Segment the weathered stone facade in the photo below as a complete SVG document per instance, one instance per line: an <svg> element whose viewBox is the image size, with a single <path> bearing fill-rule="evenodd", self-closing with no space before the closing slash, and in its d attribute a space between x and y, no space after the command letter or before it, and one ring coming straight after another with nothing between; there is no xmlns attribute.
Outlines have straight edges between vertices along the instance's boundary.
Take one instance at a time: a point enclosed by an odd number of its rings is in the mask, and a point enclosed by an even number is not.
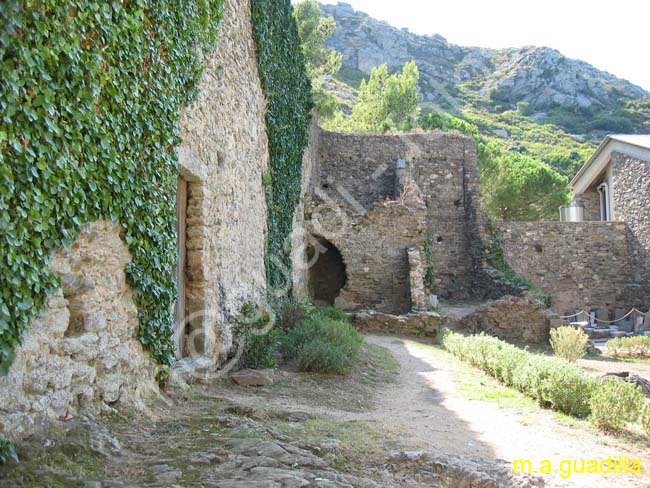
<svg viewBox="0 0 650 488"><path fill-rule="evenodd" d="M191 324L185 329L193 338L183 346L183 356L198 355L209 366L217 367L231 350L233 319L247 302L259 304L266 299L265 246L267 218L265 194L262 179L268 165L268 146L265 122L265 101L258 75L249 0L225 0L223 21L219 31L218 48L207 56L207 69L201 85L201 96L181 114L182 146L178 149L180 176L187 184L185 227L186 241L182 252L186 259L186 268L182 271L186 301L184 315ZM52 259L50 268L62 276L62 290L48 300L48 311L29 325L24 344L16 350L16 358L7 377L0 377L0 431L18 432L29 429L38 418L63 418L83 411L95 411L118 402L136 403L157 390L154 362L138 341L138 317L131 290L125 282L125 265L131 260L127 247L120 239L120 225L98 221L84 231L70 249L63 249Z"/></svg>
<svg viewBox="0 0 650 488"><path fill-rule="evenodd" d="M496 227L506 260L517 274L527 279L553 298L553 309L561 313L574 313L576 308L623 308L632 305L626 295L626 286L634 282L628 258L628 244L626 224L616 222L590 222L574 223L552 222L498 222Z"/></svg>
<svg viewBox="0 0 650 488"><path fill-rule="evenodd" d="M187 223L186 315L191 321L189 329L199 336L200 346L195 339L185 355L203 355L216 363L225 358L232 346L231 323L245 302L259 303L265 299L266 287L265 265L266 203L262 180L268 166L268 143L265 125L265 98L260 84L251 24L249 0L226 0L216 50L207 56L207 69L203 79L199 98L182 113L181 125L180 172L188 182Z"/></svg>
<svg viewBox="0 0 650 488"><path fill-rule="evenodd" d="M646 161L629 156L619 152L613 152L611 157L612 173L612 196L614 211L614 216L616 220L627 224L629 232L629 255L631 260L634 282L650 284L650 161Z"/></svg>
<svg viewBox="0 0 650 488"><path fill-rule="evenodd" d="M23 345L17 348L15 360L7 376L0 376L0 431L16 434L30 430L39 419L57 419L77 415L80 411L97 412L118 402L137 404L158 389L154 379L155 365L138 340L138 318L132 290L126 283L125 267L131 260L127 245L120 239L120 224L101 221L88 225L69 249L63 249L51 260L50 269L61 276L62 287L57 294L49 298L47 311L31 323Z"/></svg>
<svg viewBox="0 0 650 488"><path fill-rule="evenodd" d="M475 167L476 155L474 142L465 136L438 132L390 136L346 135L326 132L321 134L318 146L317 177L305 206L309 232L331 241L342 254L347 270L348 280L338 303L349 308L372 308L393 313L404 313L411 309L407 248L414 245L422 246L428 235L431 240L432 263L435 269L435 293L447 297L461 298L468 296L472 287L475 267L481 251L479 236L469 230L477 214L474 204L478 190L478 179Z"/></svg>

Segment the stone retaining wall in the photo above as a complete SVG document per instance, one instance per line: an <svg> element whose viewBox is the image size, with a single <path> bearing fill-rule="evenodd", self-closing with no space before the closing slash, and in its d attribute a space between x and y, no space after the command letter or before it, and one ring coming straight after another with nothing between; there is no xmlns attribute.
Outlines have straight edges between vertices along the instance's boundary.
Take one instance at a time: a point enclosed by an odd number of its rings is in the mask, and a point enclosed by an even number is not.
<svg viewBox="0 0 650 488"><path fill-rule="evenodd" d="M551 222L498 222L496 227L506 260L517 274L529 280L541 290L553 298L552 308L559 313L574 312L574 308L625 308L632 305L626 293L626 286L634 282L628 259L628 236L626 224L616 222L591 222L573 223Z"/></svg>
<svg viewBox="0 0 650 488"><path fill-rule="evenodd" d="M499 299L488 302L474 309L465 315L453 317L443 317L446 325L472 333L484 332L506 341L531 344L548 344L550 324L550 320L555 317L542 302L530 296L522 297L505 296Z"/></svg>

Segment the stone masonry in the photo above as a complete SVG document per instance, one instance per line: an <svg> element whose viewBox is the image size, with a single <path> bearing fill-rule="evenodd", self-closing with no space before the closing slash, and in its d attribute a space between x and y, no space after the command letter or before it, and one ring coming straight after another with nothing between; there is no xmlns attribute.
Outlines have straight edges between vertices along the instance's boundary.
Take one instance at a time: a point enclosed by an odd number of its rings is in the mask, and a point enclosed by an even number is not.
<svg viewBox="0 0 650 488"><path fill-rule="evenodd" d="M611 161L613 166L612 176L613 202L616 220L627 223L629 234L629 255L632 262L633 280L638 283L650 283L650 162L637 159L618 152L613 152Z"/></svg>
<svg viewBox="0 0 650 488"><path fill-rule="evenodd" d="M206 72L202 81L200 97L182 113L181 124L180 172L188 182L187 227L186 316L190 318L192 331L204 331L204 346L194 351L187 351L190 355L201 354L217 365L226 357L233 344L231 324L245 302L260 303L266 296L265 255L266 223L266 203L262 180L268 166L268 143L265 126L265 100L259 80L250 14L249 0L226 0L216 50L208 55Z"/></svg>
<svg viewBox="0 0 650 488"><path fill-rule="evenodd" d="M145 398L157 392L158 387L154 379L155 365L138 340L138 318L132 290L126 283L125 266L132 259L127 247L120 237L120 225L111 222L99 221L87 226L70 248L61 250L51 261L50 269L61 276L62 287L56 295L50 297L46 313L32 321L22 346L17 348L15 360L7 376L0 376L0 432L18 434L30 430L38 420L64 418L84 412L98 412L120 401L138 405Z"/></svg>
<svg viewBox="0 0 650 488"><path fill-rule="evenodd" d="M347 268L348 282L341 294L340 304L352 308L374 307L385 312L402 313L411 309L408 271L409 267L406 248L415 245L422 246L427 236L431 236L433 264L435 269L435 293L443 296L460 298L468 296L472 285L474 264L473 249L480 254L481 246L471 242L479 236L468 231L468 224L476 214L474 193L479 188L475 167L476 155L474 142L465 136L439 132L390 136L348 135L324 132L319 137L318 160L314 171L320 176L312 179L312 192L305 205L305 209L309 230L335 244L341 253ZM397 161L402 159L404 167L398 175Z"/></svg>
<svg viewBox="0 0 650 488"><path fill-rule="evenodd" d="M627 247L628 243L626 224L617 222L590 222L574 223L552 222L500 222L496 224L499 239L503 248L506 260L517 274L529 280L552 297L554 310L560 313L574 313L576 308L622 308L630 306L625 291L628 284L634 282L628 260Z"/></svg>

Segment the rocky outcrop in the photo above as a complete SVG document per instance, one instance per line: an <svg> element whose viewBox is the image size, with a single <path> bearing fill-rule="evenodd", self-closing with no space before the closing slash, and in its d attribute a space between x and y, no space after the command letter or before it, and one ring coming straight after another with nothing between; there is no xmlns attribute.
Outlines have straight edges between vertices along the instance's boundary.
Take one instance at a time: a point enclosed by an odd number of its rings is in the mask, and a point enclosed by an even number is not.
<svg viewBox="0 0 650 488"><path fill-rule="evenodd" d="M524 101L539 109L549 108L558 105L566 107L610 107L617 104L620 98L637 99L650 96L644 89L599 70L584 62L567 58L555 50L543 47L531 47L498 50L458 46L450 43L440 35L426 36L418 35L376 20L344 3L336 5L322 5L323 14L334 17L338 26L328 44L342 53L344 66L368 74L373 67L386 63L391 70L397 70L410 60L415 60L420 70L422 91L425 102L445 108L453 108L459 103L454 99L458 84L468 82L479 88L479 95L491 95L495 101L512 104ZM466 86L462 89L473 90Z"/></svg>

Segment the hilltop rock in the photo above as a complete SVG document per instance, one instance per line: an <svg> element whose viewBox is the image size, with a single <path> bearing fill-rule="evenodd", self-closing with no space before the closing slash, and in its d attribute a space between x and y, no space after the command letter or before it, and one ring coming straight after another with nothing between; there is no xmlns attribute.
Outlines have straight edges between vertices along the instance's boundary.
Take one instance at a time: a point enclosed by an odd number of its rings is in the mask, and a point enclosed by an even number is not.
<svg viewBox="0 0 650 488"><path fill-rule="evenodd" d="M349 4L321 5L324 15L333 16L338 25L328 44L343 54L343 62L348 70L369 74L372 68L385 63L394 72L411 60L415 60L420 70L422 92L425 105L446 109L459 107L458 90L489 97L496 103L503 103L514 106L523 100L540 110L556 107L588 107L595 106L609 108L621 105L620 100L633 100L650 96L648 92L629 82L597 69L585 62L566 58L558 51L544 47L529 47L497 50L454 45L439 35L418 35L374 19L362 12L355 11Z"/></svg>

